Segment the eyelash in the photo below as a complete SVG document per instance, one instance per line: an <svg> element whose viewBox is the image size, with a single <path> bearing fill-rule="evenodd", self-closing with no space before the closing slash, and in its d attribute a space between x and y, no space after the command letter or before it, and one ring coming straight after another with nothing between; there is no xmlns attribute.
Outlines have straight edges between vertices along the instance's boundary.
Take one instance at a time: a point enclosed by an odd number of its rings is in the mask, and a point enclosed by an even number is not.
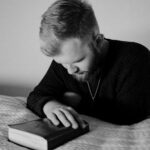
<svg viewBox="0 0 150 150"><path fill-rule="evenodd" d="M77 64L82 62L84 59L82 59L82 60L74 63L72 64Z"/></svg>

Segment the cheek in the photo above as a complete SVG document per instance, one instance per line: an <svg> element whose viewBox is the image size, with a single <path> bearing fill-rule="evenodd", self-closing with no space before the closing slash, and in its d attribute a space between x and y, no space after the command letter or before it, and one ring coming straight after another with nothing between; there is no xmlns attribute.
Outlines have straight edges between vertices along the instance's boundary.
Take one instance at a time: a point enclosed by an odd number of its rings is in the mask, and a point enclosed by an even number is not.
<svg viewBox="0 0 150 150"><path fill-rule="evenodd" d="M92 59L87 59L85 60L81 63L77 66L80 68L80 71L89 71L92 65Z"/></svg>
<svg viewBox="0 0 150 150"><path fill-rule="evenodd" d="M88 59L86 64L87 64L88 71L91 71L93 67L95 60L94 56L90 56Z"/></svg>

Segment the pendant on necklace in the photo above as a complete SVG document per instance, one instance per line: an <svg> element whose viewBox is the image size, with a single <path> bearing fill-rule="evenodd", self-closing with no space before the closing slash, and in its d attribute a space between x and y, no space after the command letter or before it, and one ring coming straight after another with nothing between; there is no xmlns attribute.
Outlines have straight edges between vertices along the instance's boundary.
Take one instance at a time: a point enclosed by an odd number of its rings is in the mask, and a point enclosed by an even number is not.
<svg viewBox="0 0 150 150"><path fill-rule="evenodd" d="M99 87L101 79L99 79L98 82L94 95L92 93L89 82L87 81L88 88L92 99L94 101L95 98L97 94Z"/></svg>

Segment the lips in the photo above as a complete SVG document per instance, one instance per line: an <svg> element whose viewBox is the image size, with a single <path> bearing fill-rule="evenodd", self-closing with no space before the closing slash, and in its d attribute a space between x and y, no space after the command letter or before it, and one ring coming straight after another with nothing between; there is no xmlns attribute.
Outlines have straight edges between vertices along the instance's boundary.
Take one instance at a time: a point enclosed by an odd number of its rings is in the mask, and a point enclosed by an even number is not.
<svg viewBox="0 0 150 150"><path fill-rule="evenodd" d="M88 71L84 71L76 73L78 75L88 74Z"/></svg>
<svg viewBox="0 0 150 150"><path fill-rule="evenodd" d="M80 81L85 81L86 80L88 76L88 72L86 71L78 73L72 75L74 78Z"/></svg>

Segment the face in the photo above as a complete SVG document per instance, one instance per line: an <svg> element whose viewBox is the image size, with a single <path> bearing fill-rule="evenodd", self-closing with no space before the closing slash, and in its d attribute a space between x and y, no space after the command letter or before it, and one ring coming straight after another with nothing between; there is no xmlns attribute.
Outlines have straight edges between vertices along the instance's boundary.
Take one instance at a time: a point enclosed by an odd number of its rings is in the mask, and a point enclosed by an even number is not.
<svg viewBox="0 0 150 150"><path fill-rule="evenodd" d="M91 46L86 42L86 43L82 41L81 40L76 38L71 38L73 39L69 39L61 43L60 48L60 53L52 58L56 61L56 62L61 64L61 65L67 69L68 73L72 75L72 76L78 80L83 81L87 80L87 79L90 75L91 74L95 64L96 53L93 51Z"/></svg>

